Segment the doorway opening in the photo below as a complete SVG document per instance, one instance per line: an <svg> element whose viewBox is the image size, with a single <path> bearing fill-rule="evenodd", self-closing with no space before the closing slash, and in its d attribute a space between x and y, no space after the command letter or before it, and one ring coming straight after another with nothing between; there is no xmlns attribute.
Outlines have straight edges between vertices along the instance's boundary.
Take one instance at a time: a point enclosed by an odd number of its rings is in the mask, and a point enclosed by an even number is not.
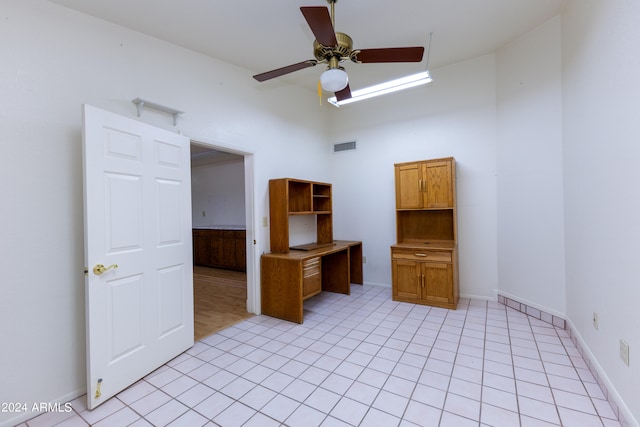
<svg viewBox="0 0 640 427"><path fill-rule="evenodd" d="M251 258L248 242L251 237L247 225L253 215L247 215L247 205L246 160L245 155L226 151L207 144L191 141L191 175L194 278L194 337L196 341L252 316L250 311L251 288L247 277L252 277L253 262L246 262Z"/></svg>

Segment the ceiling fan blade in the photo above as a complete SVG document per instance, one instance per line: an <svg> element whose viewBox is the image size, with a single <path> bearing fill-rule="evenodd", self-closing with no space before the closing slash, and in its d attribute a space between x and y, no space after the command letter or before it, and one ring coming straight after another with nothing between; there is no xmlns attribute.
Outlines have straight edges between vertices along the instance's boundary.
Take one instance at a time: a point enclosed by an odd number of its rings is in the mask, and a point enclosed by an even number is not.
<svg viewBox="0 0 640 427"><path fill-rule="evenodd" d="M352 97L349 85L348 84L345 88L337 92L335 92L335 94L337 101L342 101L346 99L348 99Z"/></svg>
<svg viewBox="0 0 640 427"><path fill-rule="evenodd" d="M260 82L261 82L278 77L306 68L314 66L319 62L315 60L307 60L301 62L280 68L259 74L253 76L253 78Z"/></svg>
<svg viewBox="0 0 640 427"><path fill-rule="evenodd" d="M357 53L356 58L357 62L368 63L404 62L421 62L424 52L424 47L399 47L397 48L363 49Z"/></svg>
<svg viewBox="0 0 640 427"><path fill-rule="evenodd" d="M330 14L326 7L318 6L320 7L301 7L300 9L313 33L317 41L324 46L331 47L338 45Z"/></svg>

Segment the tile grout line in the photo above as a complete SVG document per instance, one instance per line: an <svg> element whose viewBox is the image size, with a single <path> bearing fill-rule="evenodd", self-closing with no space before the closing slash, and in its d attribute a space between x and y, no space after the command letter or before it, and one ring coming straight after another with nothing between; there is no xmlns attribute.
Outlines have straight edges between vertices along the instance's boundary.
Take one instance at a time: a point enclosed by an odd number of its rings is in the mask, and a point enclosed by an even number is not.
<svg viewBox="0 0 640 427"><path fill-rule="evenodd" d="M516 411L519 421L545 420L521 412L520 397L547 404L552 400L559 425L567 425L561 416L549 375L556 377L563 388L572 384L562 380L577 376L596 415L581 411L582 403L568 400L562 408L576 413L577 418L589 416L602 422L611 418L602 417L585 381L590 380L574 355L583 353L571 347L571 330L562 335L558 326L504 304L488 301L462 300L457 311L394 302L388 289L380 290L357 285L350 296L323 293L305 303L310 313L305 316L305 324L297 325L264 316L255 316L196 342L193 347L152 372L116 396L115 402L122 406L112 412L98 413L101 425L110 421L136 417L135 424L156 421L167 404L184 411L176 415L171 411L172 423L184 425L189 419L205 420L210 427L239 414L238 425L254 425L260 419L280 426L297 425L305 414L315 414L310 425L324 425L338 421L365 425L383 414L408 424L417 413L408 411L412 401L435 409L432 418L442 424L457 416L469 421L467 410L445 411L448 401L462 408L466 402L458 397L475 400L478 406L477 423L483 425L494 424L495 410ZM306 403L316 391L336 394L336 400L318 409ZM349 391L357 384L370 385L375 377L375 386L360 400ZM262 411L277 399L289 399L293 403L284 411ZM332 414L343 399L351 399L359 403L357 416L346 413L348 401L343 401L340 411ZM401 411L378 399L394 395L407 404ZM544 394L533 394L536 378L547 381L543 391L552 397L548 401ZM326 382L332 375L346 387L338 393ZM83 418L78 402L70 419L88 423L92 418ZM217 394L222 398L220 409L202 404ZM468 380L479 386L479 396L464 392ZM415 395L424 387L432 387L435 399ZM263 388L265 397L251 402L243 398L253 391L259 396ZM276 373L288 384L264 383ZM209 395L200 400L187 396L200 392L200 386ZM310 394L292 397L297 384ZM506 390L508 375L512 375L513 392ZM531 384L520 395L518 381ZM301 377L313 367L318 377ZM257 367L264 375L246 375ZM375 375L362 382L364 371ZM451 370L446 377L440 374L447 366ZM526 374L518 380L515 369ZM488 405L489 413L484 414L482 405ZM457 373L454 378L456 366L464 368ZM483 424L481 417L490 414ZM565 357L569 359L565 372Z"/></svg>

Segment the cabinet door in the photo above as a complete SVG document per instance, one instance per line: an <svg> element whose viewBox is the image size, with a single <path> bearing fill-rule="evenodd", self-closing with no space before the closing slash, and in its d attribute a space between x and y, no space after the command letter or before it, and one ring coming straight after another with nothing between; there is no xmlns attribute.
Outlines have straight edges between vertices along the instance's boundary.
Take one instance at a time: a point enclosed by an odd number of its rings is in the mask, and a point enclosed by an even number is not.
<svg viewBox="0 0 640 427"><path fill-rule="evenodd" d="M223 231L223 240L222 244L223 248L223 267L233 269L236 265L236 240L234 231Z"/></svg>
<svg viewBox="0 0 640 427"><path fill-rule="evenodd" d="M419 268L419 263L413 261L398 259L393 259L392 264L393 298L403 301L417 301L421 298L420 279L421 272Z"/></svg>
<svg viewBox="0 0 640 427"><path fill-rule="evenodd" d="M224 265L223 258L224 254L223 249L223 232L219 230L215 230L212 234L210 240L210 266L215 267L223 267Z"/></svg>
<svg viewBox="0 0 640 427"><path fill-rule="evenodd" d="M199 236L198 243L197 265L210 266L211 264L211 237L208 233L204 232Z"/></svg>
<svg viewBox="0 0 640 427"><path fill-rule="evenodd" d="M449 304L453 304L453 275L452 264L440 263L423 263L421 267L423 276L422 283L424 287L423 298L426 302L436 305Z"/></svg>
<svg viewBox="0 0 640 427"><path fill-rule="evenodd" d="M236 262L235 269L242 271L246 271L246 231L237 231L235 234L235 240Z"/></svg>
<svg viewBox="0 0 640 427"><path fill-rule="evenodd" d="M414 209L423 207L422 174L422 164L416 163L414 164L409 164L396 166L395 170L396 192L396 205L397 209Z"/></svg>
<svg viewBox="0 0 640 427"><path fill-rule="evenodd" d="M200 238L199 231L193 230L192 234L193 256L193 261L194 265L201 265L202 263L202 259L200 247Z"/></svg>
<svg viewBox="0 0 640 427"><path fill-rule="evenodd" d="M450 159L441 161L427 162L425 166L425 181L423 190L424 200L424 207L429 208L442 208L453 207L453 190L452 165Z"/></svg>

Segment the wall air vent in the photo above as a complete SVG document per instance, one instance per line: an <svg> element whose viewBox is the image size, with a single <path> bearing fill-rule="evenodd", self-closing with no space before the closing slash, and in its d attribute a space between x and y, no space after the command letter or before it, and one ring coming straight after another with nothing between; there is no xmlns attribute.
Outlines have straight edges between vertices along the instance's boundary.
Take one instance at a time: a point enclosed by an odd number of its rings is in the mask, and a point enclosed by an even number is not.
<svg viewBox="0 0 640 427"><path fill-rule="evenodd" d="M355 150L356 148L356 141L349 141L351 142L347 142L334 144L334 153L339 152L351 150Z"/></svg>

